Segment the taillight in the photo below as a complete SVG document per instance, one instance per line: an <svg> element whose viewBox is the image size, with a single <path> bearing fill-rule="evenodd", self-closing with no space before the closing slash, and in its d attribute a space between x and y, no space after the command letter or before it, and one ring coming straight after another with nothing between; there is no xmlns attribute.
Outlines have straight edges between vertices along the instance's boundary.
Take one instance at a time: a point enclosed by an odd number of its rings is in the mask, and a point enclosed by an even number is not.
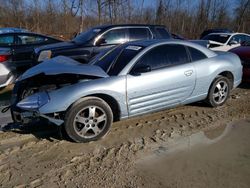
<svg viewBox="0 0 250 188"><path fill-rule="evenodd" d="M2 62L7 61L10 57L10 55L0 55L0 62Z"/></svg>

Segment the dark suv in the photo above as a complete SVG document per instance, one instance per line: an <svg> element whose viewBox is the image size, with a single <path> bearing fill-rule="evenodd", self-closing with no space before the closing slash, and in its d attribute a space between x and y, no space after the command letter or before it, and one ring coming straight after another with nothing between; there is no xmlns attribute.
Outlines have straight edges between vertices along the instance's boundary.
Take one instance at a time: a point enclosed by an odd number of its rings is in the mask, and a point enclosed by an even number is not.
<svg viewBox="0 0 250 188"><path fill-rule="evenodd" d="M89 62L89 60L101 51L129 41L139 40L146 39L167 39L171 37L165 27L161 25L149 25L131 24L129 25L109 25L94 27L87 31L82 33L75 37L72 41L49 45L43 46L35 49L34 54L34 60L38 63L46 59L60 55L68 56L80 62L85 63Z"/></svg>

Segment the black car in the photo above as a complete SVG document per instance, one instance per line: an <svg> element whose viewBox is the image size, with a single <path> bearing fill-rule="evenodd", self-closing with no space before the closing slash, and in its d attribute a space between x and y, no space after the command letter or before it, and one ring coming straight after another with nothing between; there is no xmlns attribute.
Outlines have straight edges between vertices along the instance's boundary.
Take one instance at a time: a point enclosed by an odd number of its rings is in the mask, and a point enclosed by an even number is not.
<svg viewBox="0 0 250 188"><path fill-rule="evenodd" d="M68 56L82 63L88 63L90 59L103 50L116 46L116 45L130 41L146 39L168 39L172 37L163 25L150 25L132 24L126 25L107 25L95 27L87 31L82 33L75 37L72 41L68 42L64 42L56 44L43 46L35 49L34 54L34 60L38 63L46 59L60 55Z"/></svg>
<svg viewBox="0 0 250 188"><path fill-rule="evenodd" d="M43 45L55 43L62 42L62 41L51 37L38 34L24 31L14 31L12 32L6 32L0 33L0 47L7 48L9 49L11 53L8 57L9 57L13 65L18 69L26 69L32 65L32 55L35 47L37 47Z"/></svg>
<svg viewBox="0 0 250 188"><path fill-rule="evenodd" d="M217 28L215 29L208 29L202 32L201 36L200 34L200 39L202 39L206 36L211 33L233 33L233 31L228 29L221 28Z"/></svg>

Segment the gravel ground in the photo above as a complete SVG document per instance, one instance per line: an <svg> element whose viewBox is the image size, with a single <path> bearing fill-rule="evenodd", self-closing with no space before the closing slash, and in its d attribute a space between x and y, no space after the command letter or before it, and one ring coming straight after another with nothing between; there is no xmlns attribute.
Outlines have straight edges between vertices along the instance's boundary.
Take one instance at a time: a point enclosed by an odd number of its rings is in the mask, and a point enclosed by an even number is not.
<svg viewBox="0 0 250 188"><path fill-rule="evenodd" d="M229 100L224 106L217 108L211 108L199 103L185 106L123 121L113 124L111 131L105 138L95 142L82 144L72 143L68 141L60 139L55 126L39 125L28 128L21 129L17 126L12 126L10 118L8 114L0 114L0 121L1 127L6 129L0 133L0 187L102 187L192 187L192 185L198 185L198 187L206 187L207 184L202 183L215 181L214 185L220 185L219 187L228 187L226 181L234 181L235 166L227 167L229 171L227 175L217 173L218 168L211 168L215 165L223 163L222 159L214 158L210 165L211 167L210 171L204 170L199 173L200 168L196 168L192 171L185 171L192 174L186 178L179 178L184 175L181 169L186 168L185 157L189 158L198 156L198 151L194 151L192 155L185 154L182 158L180 156L180 162L173 157L167 155L162 158L155 158L146 165L142 165L144 160L153 154L157 155L165 150L166 146L171 142L174 148L177 139L183 138L184 139L201 131L212 132L223 127L229 123L250 119L250 89L245 87L234 90ZM249 171L242 167L242 175L244 185L248 183L246 179L250 176ZM206 177L206 173L214 171L223 178L221 185L218 181L218 178L212 176ZM170 167L172 174L167 174L163 176L167 171L169 164L175 164ZM249 153L244 153L245 150L236 150L249 158ZM188 168L197 167L194 162L190 162ZM149 164L155 164L161 175ZM238 142L248 146L250 142L242 142ZM230 142L234 142L233 138L226 147L231 148ZM216 149L211 149L212 153L216 154ZM233 157L228 159L229 162L235 160ZM249 166L250 160L246 160L245 163ZM178 170L173 170L176 164ZM197 177L201 172L202 178ZM205 170L210 166L204 166ZM240 184L234 187L242 187ZM236 147L234 143L231 147ZM161 178L165 178L164 182Z"/></svg>

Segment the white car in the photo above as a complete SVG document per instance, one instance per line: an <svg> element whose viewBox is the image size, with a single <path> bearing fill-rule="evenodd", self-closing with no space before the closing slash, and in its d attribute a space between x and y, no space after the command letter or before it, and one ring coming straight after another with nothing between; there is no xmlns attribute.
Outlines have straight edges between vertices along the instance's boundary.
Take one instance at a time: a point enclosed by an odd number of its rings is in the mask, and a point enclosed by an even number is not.
<svg viewBox="0 0 250 188"><path fill-rule="evenodd" d="M203 38L203 40L208 40L210 45L209 46L210 49L214 51L228 51L233 48L240 46L242 42L249 41L250 41L250 35L243 33L211 33Z"/></svg>

